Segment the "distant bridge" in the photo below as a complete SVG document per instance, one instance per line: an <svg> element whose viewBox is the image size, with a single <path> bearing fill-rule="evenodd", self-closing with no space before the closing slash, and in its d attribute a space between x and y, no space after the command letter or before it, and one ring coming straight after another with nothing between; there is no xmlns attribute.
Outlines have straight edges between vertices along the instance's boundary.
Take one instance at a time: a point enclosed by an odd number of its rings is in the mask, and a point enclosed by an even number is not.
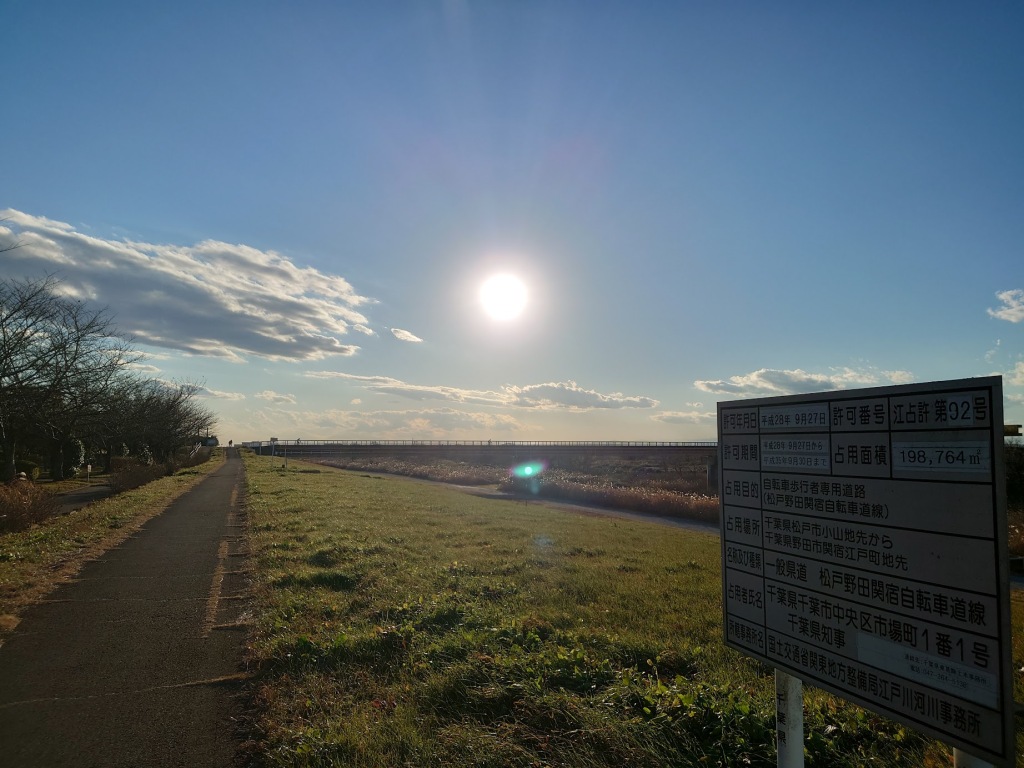
<svg viewBox="0 0 1024 768"><path fill-rule="evenodd" d="M261 455L289 456L294 458L357 457L443 458L471 462L511 465L526 460L580 457L600 457L699 464L714 464L717 460L717 442L563 441L428 440L273 440L242 443Z"/></svg>

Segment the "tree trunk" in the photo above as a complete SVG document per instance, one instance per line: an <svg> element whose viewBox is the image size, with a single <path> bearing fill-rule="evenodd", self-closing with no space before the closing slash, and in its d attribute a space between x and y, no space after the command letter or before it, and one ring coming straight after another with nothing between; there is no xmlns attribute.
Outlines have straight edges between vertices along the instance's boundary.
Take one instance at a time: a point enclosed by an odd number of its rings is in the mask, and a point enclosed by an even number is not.
<svg viewBox="0 0 1024 768"><path fill-rule="evenodd" d="M7 482L13 480L16 474L16 445L15 441L11 441L3 445L3 455L4 459L2 469L0 469L0 480Z"/></svg>

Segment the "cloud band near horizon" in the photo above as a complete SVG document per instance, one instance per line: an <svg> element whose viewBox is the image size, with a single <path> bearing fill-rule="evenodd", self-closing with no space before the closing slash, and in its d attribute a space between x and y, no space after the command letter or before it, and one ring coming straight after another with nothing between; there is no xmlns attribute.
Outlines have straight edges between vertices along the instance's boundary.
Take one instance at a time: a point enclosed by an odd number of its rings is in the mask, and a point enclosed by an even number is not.
<svg viewBox="0 0 1024 768"><path fill-rule="evenodd" d="M598 409L641 408L657 408L659 401L644 396L627 396L620 393L605 394L582 388L574 381L552 382L522 386L506 385L499 390L475 390L446 386L413 384L385 376L364 376L340 372L321 371L307 373L306 377L324 379L341 379L353 382L376 394L391 394L414 400L442 400L468 404L547 410L587 411Z"/></svg>

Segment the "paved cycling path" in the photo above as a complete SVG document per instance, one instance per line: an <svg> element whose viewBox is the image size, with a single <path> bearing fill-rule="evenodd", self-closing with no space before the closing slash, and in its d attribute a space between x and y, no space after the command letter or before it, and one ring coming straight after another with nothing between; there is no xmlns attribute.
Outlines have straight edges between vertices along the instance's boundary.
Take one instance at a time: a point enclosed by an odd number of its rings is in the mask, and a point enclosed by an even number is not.
<svg viewBox="0 0 1024 768"><path fill-rule="evenodd" d="M46 600L24 612L21 623L0 649L0 762L7 768L35 766L61 767L231 766L235 756L235 720L239 707L248 581L245 566L244 512L238 499L243 489L243 466L236 450L230 449L225 463L122 544L84 567L77 579L55 590Z"/></svg>

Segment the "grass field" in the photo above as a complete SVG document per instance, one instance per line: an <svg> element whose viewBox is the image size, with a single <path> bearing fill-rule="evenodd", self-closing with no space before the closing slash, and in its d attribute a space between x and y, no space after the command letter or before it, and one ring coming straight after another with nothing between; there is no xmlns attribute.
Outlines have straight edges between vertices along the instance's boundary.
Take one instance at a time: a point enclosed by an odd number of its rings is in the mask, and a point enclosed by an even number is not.
<svg viewBox="0 0 1024 768"><path fill-rule="evenodd" d="M288 469L248 454L247 466L257 602L251 657L255 703L250 746L261 764L277 766L670 766L775 766L772 670L722 647L720 551L718 537L607 518L576 515L539 505L484 499L423 483L291 463ZM805 695L808 766L951 766L950 752L942 745L812 688Z"/></svg>

